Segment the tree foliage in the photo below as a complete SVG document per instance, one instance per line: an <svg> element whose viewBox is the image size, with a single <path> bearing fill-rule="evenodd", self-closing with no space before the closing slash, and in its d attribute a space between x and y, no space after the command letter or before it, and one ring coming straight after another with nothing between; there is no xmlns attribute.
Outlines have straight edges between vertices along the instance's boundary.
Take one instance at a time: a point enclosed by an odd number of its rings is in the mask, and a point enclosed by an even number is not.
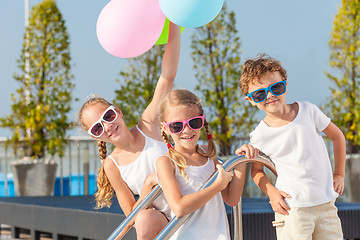
<svg viewBox="0 0 360 240"><path fill-rule="evenodd" d="M196 29L192 37L192 58L194 62L193 68L195 69L198 82L196 89L202 93L203 100L206 116L218 146L220 154L229 155L235 146L240 137L247 136L256 121L255 114L257 109L249 105L242 95L237 84L241 76L240 40L236 26L235 14L233 11L229 12L225 4L222 10L218 16L210 23L205 26Z"/></svg>
<svg viewBox="0 0 360 240"><path fill-rule="evenodd" d="M161 65L162 59L165 49L165 45L154 45L147 53L135 58L129 59L128 65L124 71L119 71L120 78L115 80L121 84L119 90L115 90L115 98L113 102L117 106L119 106L124 115L124 119L130 128L131 127L135 126L139 120L145 108L151 101L156 85L161 73Z"/></svg>
<svg viewBox="0 0 360 240"><path fill-rule="evenodd" d="M45 157L46 153L63 155L64 147L66 140L65 135L71 124L67 117L67 113L71 110L70 104L71 100L71 92L74 86L71 82L72 78L70 60L69 39L63 18L54 0L44 0L33 7L30 14L29 24L24 35L24 41L18 65L19 72L14 74L14 79L19 83L20 87L11 95L12 103L11 107L12 111L11 114L0 119L1 126L10 128L12 136L10 141L14 144L21 143L24 151L23 154L35 158L41 158Z"/></svg>
<svg viewBox="0 0 360 240"><path fill-rule="evenodd" d="M331 112L330 114L334 123L342 129L348 142L348 153L356 153L360 152L360 76L360 0L342 0L342 4L338 9L338 13L334 19L333 28L329 45L331 50L330 61L330 66L335 69L334 73L326 73L330 81L334 83L334 87L330 87L331 95L328 99L326 106Z"/></svg>

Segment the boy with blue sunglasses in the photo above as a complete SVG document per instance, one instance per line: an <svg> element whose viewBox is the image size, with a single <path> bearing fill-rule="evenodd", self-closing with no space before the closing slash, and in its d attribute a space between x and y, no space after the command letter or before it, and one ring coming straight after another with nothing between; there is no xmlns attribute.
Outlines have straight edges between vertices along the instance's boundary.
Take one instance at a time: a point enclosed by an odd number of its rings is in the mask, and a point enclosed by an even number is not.
<svg viewBox="0 0 360 240"><path fill-rule="evenodd" d="M300 239L331 239L342 240L343 238L340 219L337 214L337 209L334 204L336 198L343 193L344 185L346 147L344 135L336 125L314 105L308 102L300 101L290 104L286 103L287 72L277 60L263 54L257 58L247 60L244 64L239 85L245 97L250 103L266 113L265 117L250 135L250 144L259 149L271 158L275 164L278 174L275 186L272 185L265 174L262 166L258 164L252 164L251 174L254 181L263 192L269 197L271 206L275 212L275 220L272 225L276 228L277 239L283 240ZM334 172L332 169L326 147L320 132L322 132L332 140L334 152Z"/></svg>

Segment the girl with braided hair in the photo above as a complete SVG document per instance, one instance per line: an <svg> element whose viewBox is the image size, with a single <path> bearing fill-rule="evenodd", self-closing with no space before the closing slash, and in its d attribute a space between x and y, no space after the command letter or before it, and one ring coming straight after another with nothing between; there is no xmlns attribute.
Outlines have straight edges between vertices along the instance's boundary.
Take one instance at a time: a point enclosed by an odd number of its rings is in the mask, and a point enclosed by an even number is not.
<svg viewBox="0 0 360 240"><path fill-rule="evenodd" d="M79 119L82 126L92 137L98 140L99 146L100 157L102 164L101 168L99 169L97 181L98 190L95 195L98 209L110 205L114 191L121 208L127 217L136 205L134 194L140 195L139 200L145 196L156 183L155 164L156 159L167 151L166 145L162 141L160 130L159 112L160 110L159 106L164 96L172 89L173 83L177 70L180 52L180 28L174 24L170 23L169 30L169 38L163 58L161 75L157 83L151 103L145 109L136 127L129 129L123 119L123 112L117 107L112 105L103 98L93 98L84 103L79 113ZM154 204L154 207L140 211L136 216L135 220L135 224L137 239L154 239L157 235L168 222L168 215L170 211L164 198L159 197ZM106 150L106 142L113 144L115 148L108 156Z"/></svg>
<svg viewBox="0 0 360 240"><path fill-rule="evenodd" d="M170 215L180 217L196 211L172 236L171 239L230 239L228 223L224 202L231 206L235 206L239 202L244 184L246 165L237 166L234 171L226 172L218 162L216 156L216 148L211 135L208 124L205 118L202 106L198 97L188 90L172 90L164 99L160 107L160 117L162 132L162 136L169 149L167 153L156 160L156 169L159 183L163 190L166 199L172 211ZM258 154L258 150L249 145L243 145L238 151L239 154L244 154L249 158L254 158ZM208 187L199 191L198 190L203 184L214 172L217 167L219 174L215 181ZM208 140L208 144L199 146L198 143L203 126L205 129ZM170 144L168 136L170 136L175 145Z"/></svg>

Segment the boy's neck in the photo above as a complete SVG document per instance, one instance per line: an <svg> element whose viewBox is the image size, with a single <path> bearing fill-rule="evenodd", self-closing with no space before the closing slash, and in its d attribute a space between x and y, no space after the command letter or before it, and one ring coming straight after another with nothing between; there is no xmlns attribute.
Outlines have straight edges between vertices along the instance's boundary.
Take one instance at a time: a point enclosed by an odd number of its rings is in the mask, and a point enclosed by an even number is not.
<svg viewBox="0 0 360 240"><path fill-rule="evenodd" d="M299 107L299 106L296 102L291 104L287 104L277 112L270 112L272 113L266 112L266 117L262 120L270 127L279 127L287 125L295 119L298 113Z"/></svg>

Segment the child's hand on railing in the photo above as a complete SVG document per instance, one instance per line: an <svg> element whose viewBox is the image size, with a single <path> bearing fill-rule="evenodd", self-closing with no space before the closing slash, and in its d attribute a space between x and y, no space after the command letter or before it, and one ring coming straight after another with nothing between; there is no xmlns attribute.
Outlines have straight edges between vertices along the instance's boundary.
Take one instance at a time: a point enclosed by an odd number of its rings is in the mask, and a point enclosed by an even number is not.
<svg viewBox="0 0 360 240"><path fill-rule="evenodd" d="M254 146L247 144L245 144L240 147L241 148L236 149L235 154L240 155L245 155L245 157L249 159L253 159L257 157L258 154L259 156L259 151L258 149L253 147Z"/></svg>
<svg viewBox="0 0 360 240"><path fill-rule="evenodd" d="M218 175L214 183L217 187L218 185L219 191L221 191L226 188L232 177L234 173L232 171L226 172L225 171L222 166L223 165L217 164L216 166L218 170Z"/></svg>

